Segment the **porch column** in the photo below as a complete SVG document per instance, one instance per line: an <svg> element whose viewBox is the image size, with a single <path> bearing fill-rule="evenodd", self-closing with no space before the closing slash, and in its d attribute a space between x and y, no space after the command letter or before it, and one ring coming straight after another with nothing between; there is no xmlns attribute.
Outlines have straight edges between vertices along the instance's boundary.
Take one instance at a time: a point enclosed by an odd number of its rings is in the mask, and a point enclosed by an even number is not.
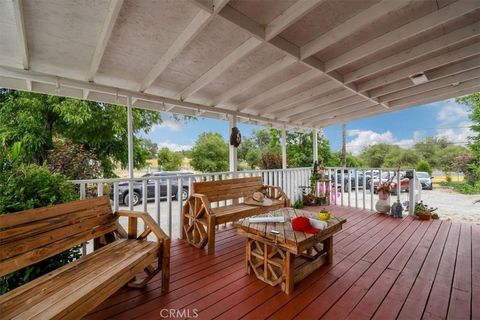
<svg viewBox="0 0 480 320"><path fill-rule="evenodd" d="M282 147L282 169L287 169L287 162L286 145L286 130L285 126L283 126L282 131L282 137L281 141Z"/></svg>
<svg viewBox="0 0 480 320"><path fill-rule="evenodd" d="M132 100L132 96L127 96L127 119L128 141L128 166L129 178L134 178L134 156L133 145L133 119ZM132 199L133 191L133 184L130 180L129 187L129 192L130 198L129 205L129 209L133 211L133 203Z"/></svg>
<svg viewBox="0 0 480 320"><path fill-rule="evenodd" d="M313 135L313 160L314 162L318 162L318 129L314 129L312 133Z"/></svg>
<svg viewBox="0 0 480 320"><path fill-rule="evenodd" d="M236 172L237 170L237 148L229 143L229 171L232 172ZM229 118L229 136L231 135L233 127L237 127L237 119L236 115L230 115Z"/></svg>

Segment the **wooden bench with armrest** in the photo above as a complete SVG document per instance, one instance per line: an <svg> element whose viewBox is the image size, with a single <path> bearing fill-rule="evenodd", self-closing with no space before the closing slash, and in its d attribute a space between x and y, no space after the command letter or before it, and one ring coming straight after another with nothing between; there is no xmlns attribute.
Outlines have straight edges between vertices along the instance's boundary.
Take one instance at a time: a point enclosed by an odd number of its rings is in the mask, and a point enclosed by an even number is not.
<svg viewBox="0 0 480 320"><path fill-rule="evenodd" d="M183 210L183 219L184 229L183 238L195 247L202 248L208 244L208 253L213 253L215 246L215 226L229 222L234 222L240 219L247 217L269 212L284 207L289 207L290 203L288 198L281 188L274 186L263 185L262 177L251 177L249 178L242 178L202 182L194 182L192 185L191 195L184 205ZM270 206L252 205L239 202L240 200L250 196L257 191L261 192L273 202Z"/></svg>
<svg viewBox="0 0 480 320"><path fill-rule="evenodd" d="M93 239L95 251L0 296L0 313L2 319L20 318L53 319L79 319L97 306L124 285L137 288L142 287L158 272L162 272L162 290L168 290L169 282L170 239L147 213L124 211L113 213L109 200L106 196L47 207L0 215L0 277L65 251ZM137 219L143 219L147 229L137 236ZM120 216L128 217L128 234L121 226L118 220ZM135 276L144 270L147 276L138 282ZM146 241L147 237L152 232L159 241Z"/></svg>

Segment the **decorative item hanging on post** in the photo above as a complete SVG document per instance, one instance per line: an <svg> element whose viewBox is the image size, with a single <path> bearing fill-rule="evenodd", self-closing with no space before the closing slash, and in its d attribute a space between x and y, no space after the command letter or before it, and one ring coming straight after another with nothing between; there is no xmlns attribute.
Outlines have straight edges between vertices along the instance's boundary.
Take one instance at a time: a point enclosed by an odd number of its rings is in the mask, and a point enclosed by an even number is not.
<svg viewBox="0 0 480 320"><path fill-rule="evenodd" d="M241 141L241 134L238 128L233 126L230 138L230 145L231 145L237 148L240 145Z"/></svg>

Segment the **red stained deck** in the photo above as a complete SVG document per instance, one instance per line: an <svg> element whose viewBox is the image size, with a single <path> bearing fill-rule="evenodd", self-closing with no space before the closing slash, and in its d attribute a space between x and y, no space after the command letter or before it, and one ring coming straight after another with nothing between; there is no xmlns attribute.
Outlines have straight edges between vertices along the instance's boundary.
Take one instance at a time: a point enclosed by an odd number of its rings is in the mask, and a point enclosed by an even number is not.
<svg viewBox="0 0 480 320"><path fill-rule="evenodd" d="M176 318L194 317L198 311L198 319L315 319L421 319L480 319L480 227L446 221L419 221L411 218L395 219L367 211L341 207L331 207L336 214L348 218L343 230L334 237L334 263L330 266L324 266L296 285L293 295L286 295L277 287L272 287L245 273L245 239L237 234L230 226L217 231L217 242L215 255L209 255L179 240L172 243L171 279L170 292L162 294L160 288L160 278L153 279L144 290L121 289L90 314L87 319L159 319L168 314L170 308L178 310Z"/></svg>

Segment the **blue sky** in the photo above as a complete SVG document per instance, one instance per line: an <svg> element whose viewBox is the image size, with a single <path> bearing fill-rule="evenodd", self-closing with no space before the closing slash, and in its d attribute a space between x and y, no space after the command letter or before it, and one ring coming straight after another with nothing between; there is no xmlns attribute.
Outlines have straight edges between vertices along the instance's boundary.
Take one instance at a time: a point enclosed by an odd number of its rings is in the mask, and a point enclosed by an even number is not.
<svg viewBox="0 0 480 320"><path fill-rule="evenodd" d="M410 147L417 141L430 136L439 136L447 138L450 142L459 143L465 142L470 133L468 127L470 123L468 117L469 107L457 104L453 99L443 101L415 107L404 110L358 120L347 123L347 151L357 154L366 146L382 142L396 144L406 148ZM202 132L211 131L221 133L227 140L228 134L228 122L224 120L205 119L201 118L184 122L175 121L167 114L163 114L164 124L155 127L150 133L144 135L161 146L165 146L174 150L189 149L194 145L197 138ZM339 150L341 143L341 126L332 126L324 129L324 133L329 140L334 151ZM240 123L239 128L243 136L251 136L254 130L259 130L260 126L251 125Z"/></svg>

